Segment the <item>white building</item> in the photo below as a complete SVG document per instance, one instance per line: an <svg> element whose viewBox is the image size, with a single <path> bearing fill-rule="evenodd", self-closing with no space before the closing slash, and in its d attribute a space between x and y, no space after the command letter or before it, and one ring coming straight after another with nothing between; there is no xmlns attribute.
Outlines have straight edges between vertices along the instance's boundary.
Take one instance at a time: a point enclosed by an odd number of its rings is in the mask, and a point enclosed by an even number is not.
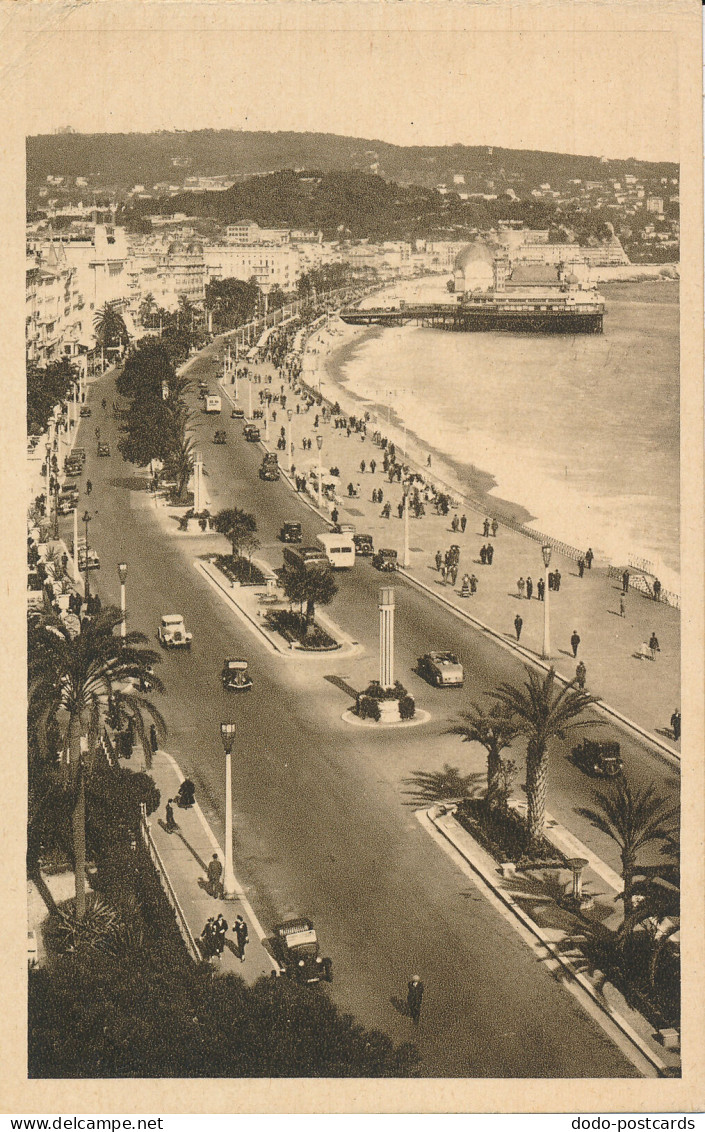
<svg viewBox="0 0 705 1132"><path fill-rule="evenodd" d="M263 229L252 220L243 220L226 227L226 239L230 242L241 245L249 245L266 243L281 244L288 243L290 236L289 229Z"/></svg>
<svg viewBox="0 0 705 1132"><path fill-rule="evenodd" d="M232 278L247 280L254 277L261 289L266 292L278 285L284 292L294 290L301 271L301 258L298 248L289 244L278 245L266 244L232 245L209 245L204 248L204 256L206 280Z"/></svg>

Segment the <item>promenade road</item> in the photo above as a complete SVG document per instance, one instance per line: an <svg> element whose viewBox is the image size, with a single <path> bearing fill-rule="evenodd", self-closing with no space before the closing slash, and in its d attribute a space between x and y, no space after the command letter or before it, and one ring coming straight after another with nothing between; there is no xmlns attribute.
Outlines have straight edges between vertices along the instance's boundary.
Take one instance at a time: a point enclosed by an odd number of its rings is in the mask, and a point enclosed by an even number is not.
<svg viewBox="0 0 705 1132"><path fill-rule="evenodd" d="M331 613L366 646L366 654L338 665L331 657L306 663L273 656L222 602L193 567L193 557L217 543L211 539L168 538L138 475L117 456L99 462L90 451L86 473L93 479L91 542L101 553L102 569L92 580L104 600L118 600L117 561L128 562L127 606L131 624L154 635L161 612L181 611L196 635L191 655L166 654L161 673L169 691L163 702L170 728L169 750L196 784L199 801L218 838L222 840L223 757L218 730L220 719L233 718L239 725L234 762L236 868L263 925L271 925L289 912L313 915L325 950L334 959L333 997L368 1025L380 1026L397 1040L416 1039L429 1075L508 1076L628 1076L637 1071L540 965L509 926L434 846L411 816L408 771L434 771L452 756L465 772L482 761L445 731L460 707L480 690L475 680L453 702L419 682L413 688L435 716L431 724L401 732L374 733L342 723L339 715L351 700L340 684L358 686L375 671L377 573L362 565L346 578ZM256 447L231 438L225 447L208 450L209 491L226 475L230 500L259 513L262 539L271 544L283 518L300 516L312 535L320 522L293 500L283 484L264 484L253 476L261 454ZM399 673L405 680L425 636L463 634L462 652L473 652L470 669L485 686L522 671L513 657L482 639L475 641L466 628L413 591L400 587L398 625ZM256 688L236 701L223 692L218 678L223 655L242 651L250 660ZM416 1034L397 1007L410 973L419 968L427 984L424 1018ZM563 799L580 785L587 797L593 789L559 756L549 803L558 818L557 782ZM117 427L106 418L104 425L116 452ZM637 748L636 774L652 756ZM100 388L112 400L111 382Z"/></svg>

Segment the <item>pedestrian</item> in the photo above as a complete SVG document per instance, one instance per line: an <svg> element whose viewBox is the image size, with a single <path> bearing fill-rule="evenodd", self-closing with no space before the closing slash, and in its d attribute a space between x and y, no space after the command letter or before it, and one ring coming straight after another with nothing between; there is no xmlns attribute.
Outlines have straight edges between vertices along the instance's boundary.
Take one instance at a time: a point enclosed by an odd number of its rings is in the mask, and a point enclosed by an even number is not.
<svg viewBox="0 0 705 1132"><path fill-rule="evenodd" d="M388 501L382 509L382 517L387 520L390 518L391 510L391 505Z"/></svg>
<svg viewBox="0 0 705 1132"><path fill-rule="evenodd" d="M494 549L493 545L490 543L488 543L486 549L486 560L488 565L492 566L493 561Z"/></svg>
<svg viewBox="0 0 705 1132"><path fill-rule="evenodd" d="M619 616L623 618L625 616L626 608L626 593L622 592L619 599Z"/></svg>
<svg viewBox="0 0 705 1132"><path fill-rule="evenodd" d="M461 597L465 598L470 596L470 590L469 577L466 572L463 576L461 586Z"/></svg>
<svg viewBox="0 0 705 1132"><path fill-rule="evenodd" d="M577 566L578 564L578 570L579 578L583 579L585 567L585 559L581 556L578 561Z"/></svg>
<svg viewBox="0 0 705 1132"><path fill-rule="evenodd" d="M559 570L554 571L554 588L557 593L560 590L561 574Z"/></svg>
<svg viewBox="0 0 705 1132"><path fill-rule="evenodd" d="M540 602L545 600L545 589L546 587L544 578L540 578L537 583L537 598Z"/></svg>
<svg viewBox="0 0 705 1132"><path fill-rule="evenodd" d="M493 519L491 526L491 531L493 539L496 537L499 525L497 520Z"/></svg>
<svg viewBox="0 0 705 1132"><path fill-rule="evenodd" d="M222 881L223 867L217 853L214 853L207 867L208 885L208 890L211 896L215 898L222 898Z"/></svg>
<svg viewBox="0 0 705 1132"><path fill-rule="evenodd" d="M580 690L584 690L585 686L587 672L586 667L581 660L576 667L575 682Z"/></svg>
<svg viewBox="0 0 705 1132"><path fill-rule="evenodd" d="M533 592L533 582L530 576L527 576L526 583L526 599L531 600Z"/></svg>
<svg viewBox="0 0 705 1132"><path fill-rule="evenodd" d="M397 506L398 518L401 519L404 513L404 502L400 501Z"/></svg>
<svg viewBox="0 0 705 1132"><path fill-rule="evenodd" d="M547 578L548 582L548 590L555 590L554 573L552 572L548 572Z"/></svg>
<svg viewBox="0 0 705 1132"><path fill-rule="evenodd" d="M653 584L653 597L654 601L660 601L660 596L662 587L660 582L658 578L655 578Z"/></svg>
<svg viewBox="0 0 705 1132"><path fill-rule="evenodd" d="M622 575L622 580L623 590L625 595L629 588L630 576L629 570L625 569Z"/></svg>
<svg viewBox="0 0 705 1132"><path fill-rule="evenodd" d="M679 741L681 736L681 713L677 708L672 715L670 721L674 739L675 741Z"/></svg>
<svg viewBox="0 0 705 1132"><path fill-rule="evenodd" d="M514 620L514 624L516 635L517 642L520 638L523 625L523 620L521 616L517 612L517 614Z"/></svg>
<svg viewBox="0 0 705 1132"><path fill-rule="evenodd" d="M449 578L451 586L455 586L457 580L458 566L455 564L453 564L449 571Z"/></svg>
<svg viewBox="0 0 705 1132"><path fill-rule="evenodd" d="M360 464L360 470L362 474L364 474L366 469L366 461L363 459Z"/></svg>
<svg viewBox="0 0 705 1132"><path fill-rule="evenodd" d="M376 469L376 462L374 458L370 461L370 470L372 474L374 474Z"/></svg>
<svg viewBox="0 0 705 1132"><path fill-rule="evenodd" d="M441 567L441 576L443 584L446 584L446 581L448 573L448 565L444 562Z"/></svg>
<svg viewBox="0 0 705 1132"><path fill-rule="evenodd" d="M419 1021L424 991L424 985L418 975L413 975L411 980L408 984L407 999L407 1006L408 1012L414 1024L417 1025Z"/></svg>
<svg viewBox="0 0 705 1132"><path fill-rule="evenodd" d="M440 550L438 550L435 555L435 562L437 571L440 572L443 562L443 558L442 554Z"/></svg>
<svg viewBox="0 0 705 1132"><path fill-rule="evenodd" d="M89 478L86 482L86 495L90 495L92 491L92 482Z"/></svg>
<svg viewBox="0 0 705 1132"><path fill-rule="evenodd" d="M377 492L377 501L380 505L383 501L384 495L382 488L379 488Z"/></svg>
<svg viewBox="0 0 705 1132"><path fill-rule="evenodd" d="M651 652L651 658L654 662L656 658L656 653L660 651L660 646L657 638L655 632L652 632L648 645Z"/></svg>
<svg viewBox="0 0 705 1132"><path fill-rule="evenodd" d="M225 939L229 926L221 911L215 920L213 928L216 954L221 956L225 946Z"/></svg>
<svg viewBox="0 0 705 1132"><path fill-rule="evenodd" d="M591 570L592 563L594 556L592 549L589 547L585 555L585 560L588 570Z"/></svg>
<svg viewBox="0 0 705 1132"><path fill-rule="evenodd" d="M62 568L62 572L65 576L67 574L68 560L69 562L68 555L64 552L61 558Z"/></svg>
<svg viewBox="0 0 705 1132"><path fill-rule="evenodd" d="M524 597L525 583L523 576L521 576L517 582L518 596L522 599Z"/></svg>
<svg viewBox="0 0 705 1132"><path fill-rule="evenodd" d="M490 530L490 522L489 518L485 518L483 525L483 537L488 538Z"/></svg>
<svg viewBox="0 0 705 1132"><path fill-rule="evenodd" d="M462 533L464 533L466 529L467 521L467 516L463 513L460 520L460 528Z"/></svg>
<svg viewBox="0 0 705 1132"><path fill-rule="evenodd" d="M427 466L429 469L432 465L432 459L430 453L427 457Z"/></svg>
<svg viewBox="0 0 705 1132"><path fill-rule="evenodd" d="M480 560L482 565L487 564L487 550L484 544L480 549Z"/></svg>
<svg viewBox="0 0 705 1132"><path fill-rule="evenodd" d="M459 519L456 513L452 518L451 528L454 534L458 532L459 526Z"/></svg>
<svg viewBox="0 0 705 1132"><path fill-rule="evenodd" d="M241 915L237 915L233 930L236 936L239 957L241 962L244 962L246 946L249 940L248 930L247 925Z"/></svg>
<svg viewBox="0 0 705 1132"><path fill-rule="evenodd" d="M471 594L475 594L477 590L478 586L478 581L477 577L473 574L470 578L470 584Z"/></svg>
<svg viewBox="0 0 705 1132"><path fill-rule="evenodd" d="M331 513L331 519L334 525L338 525L339 515L338 509L334 507Z"/></svg>
<svg viewBox="0 0 705 1132"><path fill-rule="evenodd" d="M573 653L573 658L577 657L577 653L578 649L581 639L576 630L574 629L570 639L570 642Z"/></svg>
<svg viewBox="0 0 705 1132"><path fill-rule="evenodd" d="M173 808L173 799L169 799L166 804L165 810L166 826L166 831L170 834L179 828L175 820Z"/></svg>
<svg viewBox="0 0 705 1132"><path fill-rule="evenodd" d="M216 942L215 921L211 916L206 922L199 938L197 942L204 958L209 959L216 954Z"/></svg>

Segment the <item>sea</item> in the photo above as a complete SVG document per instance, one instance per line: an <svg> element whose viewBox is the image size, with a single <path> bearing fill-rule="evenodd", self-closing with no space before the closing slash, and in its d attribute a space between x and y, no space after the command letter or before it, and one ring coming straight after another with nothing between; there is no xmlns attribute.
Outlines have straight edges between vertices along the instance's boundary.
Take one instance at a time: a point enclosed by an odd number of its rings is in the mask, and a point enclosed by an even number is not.
<svg viewBox="0 0 705 1132"><path fill-rule="evenodd" d="M393 422L420 461L425 451L431 454L433 471L441 477L445 470L454 482L477 497L478 485L485 494L516 504L516 517L578 549L591 546L597 558L621 566L639 558L651 563L665 588L680 592L679 523L679 313L677 284L644 282L601 287L607 303L603 335L540 335L497 332L455 333L410 325L359 333L352 343L332 352L325 364L326 396L337 386L362 402L382 429Z"/></svg>

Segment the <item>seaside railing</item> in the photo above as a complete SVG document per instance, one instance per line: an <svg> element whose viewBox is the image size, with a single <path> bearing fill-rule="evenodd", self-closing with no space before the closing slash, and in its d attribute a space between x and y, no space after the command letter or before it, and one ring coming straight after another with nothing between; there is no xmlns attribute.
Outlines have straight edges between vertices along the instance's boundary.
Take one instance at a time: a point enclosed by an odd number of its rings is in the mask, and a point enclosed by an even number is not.
<svg viewBox="0 0 705 1132"><path fill-rule="evenodd" d="M149 855L167 899L175 914L179 930L189 954L197 962L202 962L202 957L190 928L183 910L169 878L168 874L152 836L150 825L147 819L145 803L140 803L140 833L143 844Z"/></svg>
<svg viewBox="0 0 705 1132"><path fill-rule="evenodd" d="M652 600L668 605L679 610L681 606L680 595L662 587L657 596L654 592L653 585L643 573L630 574L629 585L630 589L636 590ZM621 581L624 571L611 565L608 568L608 576ZM630 557L629 564L632 569L642 569L635 564L642 561L652 565L649 560Z"/></svg>

